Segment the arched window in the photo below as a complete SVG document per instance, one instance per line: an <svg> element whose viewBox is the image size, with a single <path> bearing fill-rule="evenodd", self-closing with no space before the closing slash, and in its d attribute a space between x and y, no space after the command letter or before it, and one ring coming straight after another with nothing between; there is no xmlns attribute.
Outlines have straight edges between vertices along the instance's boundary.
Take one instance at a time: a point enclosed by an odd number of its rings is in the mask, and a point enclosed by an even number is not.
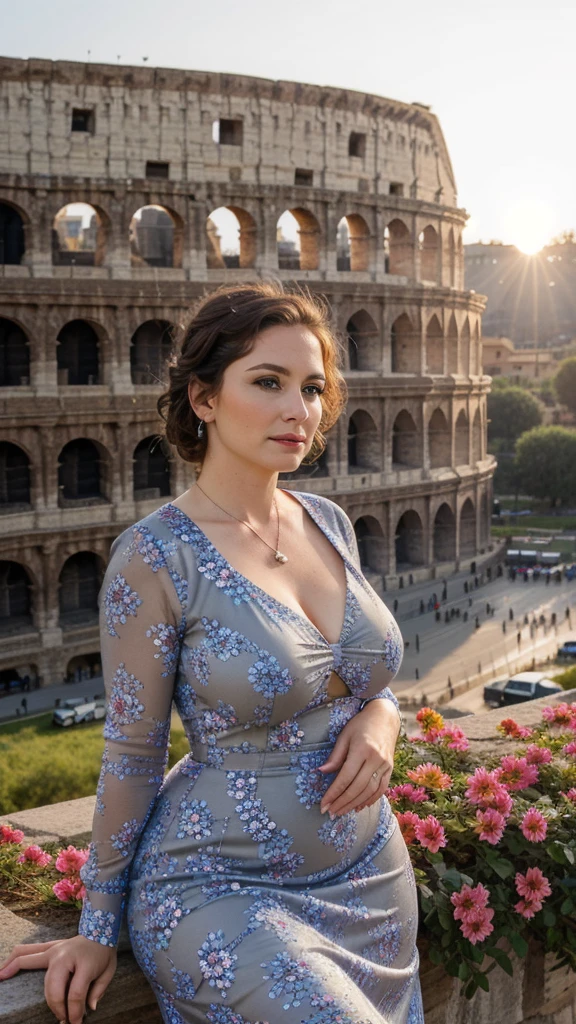
<svg viewBox="0 0 576 1024"><path fill-rule="evenodd" d="M473 420L472 427L472 462L473 464L482 459L482 430L480 409L476 409Z"/></svg>
<svg viewBox="0 0 576 1024"><path fill-rule="evenodd" d="M413 418L406 410L402 410L397 416L393 424L392 451L392 458L393 468L398 469L418 467L422 465L422 450L421 441Z"/></svg>
<svg viewBox="0 0 576 1024"><path fill-rule="evenodd" d="M426 344L427 372L430 374L439 375L443 374L444 360L444 341L442 328L437 316L434 314L429 322L426 332Z"/></svg>
<svg viewBox="0 0 576 1024"><path fill-rule="evenodd" d="M476 554L476 515L473 503L470 498L467 498L462 507L460 515L460 558L468 557Z"/></svg>
<svg viewBox="0 0 576 1024"><path fill-rule="evenodd" d="M279 269L304 271L318 269L320 254L320 226L315 216L305 209L299 208L294 208L284 212L279 219L277 225L277 240L278 262Z"/></svg>
<svg viewBox="0 0 576 1024"><path fill-rule="evenodd" d="M406 314L402 314L394 322L391 328L391 373L420 373L420 343L409 318Z"/></svg>
<svg viewBox="0 0 576 1024"><path fill-rule="evenodd" d="M101 561L96 554L83 550L68 558L61 570L59 581L59 599L60 625L64 628L97 620L98 614L97 599L103 576L103 569Z"/></svg>
<svg viewBox="0 0 576 1024"><path fill-rule="evenodd" d="M8 442L0 442L0 511L9 512L14 511L19 507L30 507L30 463L27 455L20 447Z"/></svg>
<svg viewBox="0 0 576 1024"><path fill-rule="evenodd" d="M257 248L257 232L255 220L248 212L235 206L216 208L210 215L207 221L207 247L206 256L208 269L255 267Z"/></svg>
<svg viewBox="0 0 576 1024"><path fill-rule="evenodd" d="M17 265L21 264L25 249L24 223L20 213L13 207L1 201L0 206L0 265Z"/></svg>
<svg viewBox="0 0 576 1024"><path fill-rule="evenodd" d="M161 320L149 320L139 326L132 336L130 349L131 377L132 383L138 385L162 385L166 377L166 364L171 355L174 342L174 328L169 322Z"/></svg>
<svg viewBox="0 0 576 1024"><path fill-rule="evenodd" d="M58 380L58 385L91 385L99 383L99 341L95 330L89 323L83 320L73 320L66 324L58 334L57 356Z"/></svg>
<svg viewBox="0 0 576 1024"><path fill-rule="evenodd" d="M327 444L323 451L316 460L312 463L307 464L301 463L298 469L291 472L284 472L280 473L280 479L285 480L297 480L302 478L321 477L329 476L329 467L328 463L329 455L328 451L329 447Z"/></svg>
<svg viewBox="0 0 576 1024"><path fill-rule="evenodd" d="M453 228L450 228L447 244L447 250L449 273L449 283L451 288L456 288L456 246L454 232Z"/></svg>
<svg viewBox="0 0 576 1024"><path fill-rule="evenodd" d="M130 240L131 262L132 267L145 266L160 268L176 267L181 265L182 231L173 214L163 207L156 205L141 207L134 215L131 222L129 236Z"/></svg>
<svg viewBox="0 0 576 1024"><path fill-rule="evenodd" d="M410 510L404 512L398 521L395 534L396 566L397 572L412 567L424 564L423 528L420 517L416 511Z"/></svg>
<svg viewBox="0 0 576 1024"><path fill-rule="evenodd" d="M439 508L435 516L433 534L434 562L443 562L452 561L456 556L456 526L454 514L447 503L443 503Z"/></svg>
<svg viewBox="0 0 576 1024"><path fill-rule="evenodd" d="M463 409L458 414L455 427L455 466L466 465L469 463L469 423L468 418Z"/></svg>
<svg viewBox="0 0 576 1024"><path fill-rule="evenodd" d="M470 368L470 326L468 317L466 317L461 333L460 346L460 371L462 375L469 376L471 371Z"/></svg>
<svg viewBox="0 0 576 1024"><path fill-rule="evenodd" d="M357 214L352 214L344 217L340 220L337 230L337 270L342 271L368 271L370 267L370 234L368 226L363 217Z"/></svg>
<svg viewBox="0 0 576 1024"><path fill-rule="evenodd" d="M378 471L381 467L381 455L377 428L371 416L365 410L356 410L349 420L348 427L348 472L352 474L370 471Z"/></svg>
<svg viewBox="0 0 576 1024"><path fill-rule="evenodd" d="M447 336L447 373L452 374L458 374L458 330L456 320L454 314L452 313L449 320Z"/></svg>
<svg viewBox="0 0 576 1024"><path fill-rule="evenodd" d="M28 574L22 565L13 561L0 561L0 631L3 635L31 630L33 624L32 615L32 585Z"/></svg>
<svg viewBox="0 0 576 1024"><path fill-rule="evenodd" d="M357 519L354 524L354 529L358 545L361 564L364 568L380 574L388 573L388 554L386 541L382 527L376 518L370 515L366 515Z"/></svg>
<svg viewBox="0 0 576 1024"><path fill-rule="evenodd" d="M133 492L135 500L156 499L169 496L171 492L170 481L170 462L162 438L153 435L146 438L140 442L134 450L133 461L134 470L133 481Z"/></svg>
<svg viewBox="0 0 576 1024"><path fill-rule="evenodd" d="M396 218L388 224L385 230L384 242L385 258L385 271L390 274L408 277L412 279L414 275L413 264L413 247L411 235L407 226L400 219Z"/></svg>
<svg viewBox="0 0 576 1024"><path fill-rule="evenodd" d="M30 360L28 339L21 327L11 320L0 318L0 387L12 387L30 384Z"/></svg>
<svg viewBox="0 0 576 1024"><path fill-rule="evenodd" d="M59 501L60 507L69 507L82 503L106 500L102 485L102 461L99 450L93 442L88 439L82 438L70 442L63 448L59 456L58 473Z"/></svg>
<svg viewBox="0 0 576 1024"><path fill-rule="evenodd" d="M57 214L53 222L52 235L52 264L58 266L100 266L104 260L106 241L106 230L103 217L93 206L80 202L65 205Z"/></svg>
<svg viewBox="0 0 576 1024"><path fill-rule="evenodd" d="M449 467L451 463L451 444L450 429L445 415L441 409L436 408L430 418L428 429L429 441L429 446L430 468L434 468Z"/></svg>
<svg viewBox="0 0 576 1024"><path fill-rule="evenodd" d="M429 225L419 234L420 262L421 280L437 283L438 277L438 234L434 227Z"/></svg>
<svg viewBox="0 0 576 1024"><path fill-rule="evenodd" d="M346 328L348 340L349 366L350 370L370 370L377 369L380 362L378 347L378 329L373 319L366 311L362 309L355 313L348 321Z"/></svg>

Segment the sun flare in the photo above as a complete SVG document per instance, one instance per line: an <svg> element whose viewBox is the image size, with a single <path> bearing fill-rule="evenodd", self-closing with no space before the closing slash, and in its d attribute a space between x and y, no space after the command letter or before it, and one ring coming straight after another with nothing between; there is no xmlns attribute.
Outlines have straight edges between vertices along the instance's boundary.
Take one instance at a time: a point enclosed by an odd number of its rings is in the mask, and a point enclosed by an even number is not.
<svg viewBox="0 0 576 1024"><path fill-rule="evenodd" d="M530 256L537 254L550 240L554 233L553 220L553 211L548 205L538 200L526 197L518 201L509 208L504 223L506 236L523 254Z"/></svg>

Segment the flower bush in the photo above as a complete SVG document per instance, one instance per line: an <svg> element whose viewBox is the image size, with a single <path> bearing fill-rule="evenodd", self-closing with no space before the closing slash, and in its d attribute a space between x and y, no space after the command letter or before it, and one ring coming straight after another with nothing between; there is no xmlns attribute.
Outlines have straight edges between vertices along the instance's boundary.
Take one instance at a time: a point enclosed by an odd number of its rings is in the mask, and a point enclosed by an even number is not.
<svg viewBox="0 0 576 1024"><path fill-rule="evenodd" d="M79 876L80 867L88 860L89 848L79 850L70 844L65 850L50 842L45 848L32 844L24 847L24 832L9 825L0 825L0 896L9 903L27 906L36 906L40 903L70 903L74 909L81 909L86 890Z"/></svg>
<svg viewBox="0 0 576 1024"><path fill-rule="evenodd" d="M388 796L411 854L420 895L421 929L429 940L429 959L463 982L462 994L471 999L478 987L489 991L488 973L498 964L510 975L514 972L509 956L496 943L504 936L520 957L526 956L528 935L540 940L545 951L558 956L558 966L576 967L576 703L543 708L541 724L534 728L523 727L510 718L502 719L497 731L514 745L511 753L473 756L468 739L459 727L447 726L439 713L426 706L417 713L420 734L400 738ZM492 960L485 971L480 968L486 957Z"/></svg>

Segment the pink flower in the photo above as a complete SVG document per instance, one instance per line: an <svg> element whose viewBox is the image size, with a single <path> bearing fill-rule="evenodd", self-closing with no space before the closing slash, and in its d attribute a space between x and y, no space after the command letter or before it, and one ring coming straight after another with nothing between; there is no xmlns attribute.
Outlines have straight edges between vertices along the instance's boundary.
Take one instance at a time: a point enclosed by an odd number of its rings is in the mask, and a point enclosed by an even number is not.
<svg viewBox="0 0 576 1024"><path fill-rule="evenodd" d="M517 872L515 876L515 881L516 889L519 895L528 899L542 902L546 897L551 895L552 891L549 882L547 878L538 867L527 868L525 875Z"/></svg>
<svg viewBox="0 0 576 1024"><path fill-rule="evenodd" d="M526 726L521 726L512 718L508 718L503 720L502 720L496 728L501 734L514 738L526 738L532 735L533 730Z"/></svg>
<svg viewBox="0 0 576 1024"><path fill-rule="evenodd" d="M396 812L396 815L402 835L406 844L414 843L416 840L416 836L415 825L421 820L415 812L409 811L404 812Z"/></svg>
<svg viewBox="0 0 576 1024"><path fill-rule="evenodd" d="M443 772L439 766L431 762L419 765L414 769L409 769L406 773L411 780L429 789L445 790L451 788L452 784L452 780L448 774Z"/></svg>
<svg viewBox="0 0 576 1024"><path fill-rule="evenodd" d="M563 753L570 756L576 756L576 740L569 743L562 748Z"/></svg>
<svg viewBox="0 0 576 1024"><path fill-rule="evenodd" d="M27 861L34 862L40 867L44 867L52 861L52 856L42 849L40 846L34 844L27 847L17 859L18 863L23 863Z"/></svg>
<svg viewBox="0 0 576 1024"><path fill-rule="evenodd" d="M459 892L455 892L451 894L450 899L455 908L453 916L456 920L465 918L472 911L485 908L490 897L490 892L480 882L474 887L464 884Z"/></svg>
<svg viewBox="0 0 576 1024"><path fill-rule="evenodd" d="M401 799L405 799L412 803L418 803L428 800L428 795L423 787L415 787L410 783L406 783L389 788L386 794L390 801L397 801Z"/></svg>
<svg viewBox="0 0 576 1024"><path fill-rule="evenodd" d="M547 831L547 822L545 818L538 809L533 807L526 812L520 824L521 830L525 838L534 842L540 842L545 839Z"/></svg>
<svg viewBox="0 0 576 1024"><path fill-rule="evenodd" d="M420 819L415 826L415 832L417 840L425 847L429 849L432 853L436 853L440 848L447 846L447 841L443 827L434 815L429 815L424 819Z"/></svg>
<svg viewBox="0 0 576 1024"><path fill-rule="evenodd" d="M473 944L484 940L494 929L491 920L494 915L494 911L486 907L484 908L477 908L469 913L462 921L460 928L464 936Z"/></svg>
<svg viewBox="0 0 576 1024"><path fill-rule="evenodd" d="M528 764L526 758L512 755L507 755L501 758L501 766L495 769L495 774L499 782L504 785L510 790L515 791L524 789L538 781L539 773L537 766L533 764Z"/></svg>
<svg viewBox="0 0 576 1024"><path fill-rule="evenodd" d="M576 802L576 788L572 788L565 792L561 791L560 795L566 799L570 801Z"/></svg>
<svg viewBox="0 0 576 1024"><path fill-rule="evenodd" d="M553 759L552 752L546 747L542 747L532 743L526 750L524 755L528 764L541 764L550 763Z"/></svg>
<svg viewBox="0 0 576 1024"><path fill-rule="evenodd" d="M465 793L466 798L472 803L484 808L492 806L506 816L512 810L512 801L505 786L499 782L494 771L488 771L485 767L481 766L475 769L474 775L467 778L469 786Z"/></svg>
<svg viewBox="0 0 576 1024"><path fill-rule="evenodd" d="M77 874L82 866L87 861L89 854L89 848L79 850L70 844L66 850L62 849L59 853L55 862L55 866L58 871L67 874Z"/></svg>
<svg viewBox="0 0 576 1024"><path fill-rule="evenodd" d="M547 721L549 725L564 728L574 728L574 724L576 720L576 703L570 704L564 702L555 706L549 706L542 709L542 717Z"/></svg>
<svg viewBox="0 0 576 1024"><path fill-rule="evenodd" d="M479 835L480 840L484 840L495 846L502 837L506 822L505 818L500 812L493 808L488 808L484 810L478 809L476 815L479 824L474 829Z"/></svg>
<svg viewBox="0 0 576 1024"><path fill-rule="evenodd" d="M64 902L76 899L84 899L86 892L85 887L79 879L74 880L70 878L64 878L53 885L53 891L59 900Z"/></svg>
<svg viewBox="0 0 576 1024"><path fill-rule="evenodd" d="M9 825L0 825L0 844L4 844L11 843L18 844L22 842L24 838L24 832Z"/></svg>
<svg viewBox="0 0 576 1024"><path fill-rule="evenodd" d="M444 745L451 749L463 752L469 749L470 745L469 741L465 733L458 726L447 726L439 731L438 736L444 741Z"/></svg>
<svg viewBox="0 0 576 1024"><path fill-rule="evenodd" d="M525 918L528 919L532 918L541 908L542 904L538 901L525 898L516 903L514 909Z"/></svg>

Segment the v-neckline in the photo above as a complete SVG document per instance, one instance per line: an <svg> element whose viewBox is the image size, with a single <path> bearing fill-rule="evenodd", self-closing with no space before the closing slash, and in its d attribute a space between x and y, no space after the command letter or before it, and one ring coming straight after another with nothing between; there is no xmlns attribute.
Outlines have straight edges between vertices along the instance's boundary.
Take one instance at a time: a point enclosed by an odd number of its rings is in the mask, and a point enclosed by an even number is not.
<svg viewBox="0 0 576 1024"><path fill-rule="evenodd" d="M324 645L331 648L340 647L344 639L349 620L351 601L353 596L350 586L350 574L348 562L345 555L339 548L330 534L321 522L321 517L314 513L306 501L307 494L290 490L289 494L293 495L326 537L343 562L345 574L345 601L344 616L337 643L330 643L324 635L311 619L303 613L287 605L245 576L229 562L199 526L183 509L171 502L167 502L165 506L173 509L187 520L204 539L210 548L234 575L238 579L249 586L255 593L260 595L280 609L287 611L308 626L322 641ZM285 491L283 487L277 489Z"/></svg>

